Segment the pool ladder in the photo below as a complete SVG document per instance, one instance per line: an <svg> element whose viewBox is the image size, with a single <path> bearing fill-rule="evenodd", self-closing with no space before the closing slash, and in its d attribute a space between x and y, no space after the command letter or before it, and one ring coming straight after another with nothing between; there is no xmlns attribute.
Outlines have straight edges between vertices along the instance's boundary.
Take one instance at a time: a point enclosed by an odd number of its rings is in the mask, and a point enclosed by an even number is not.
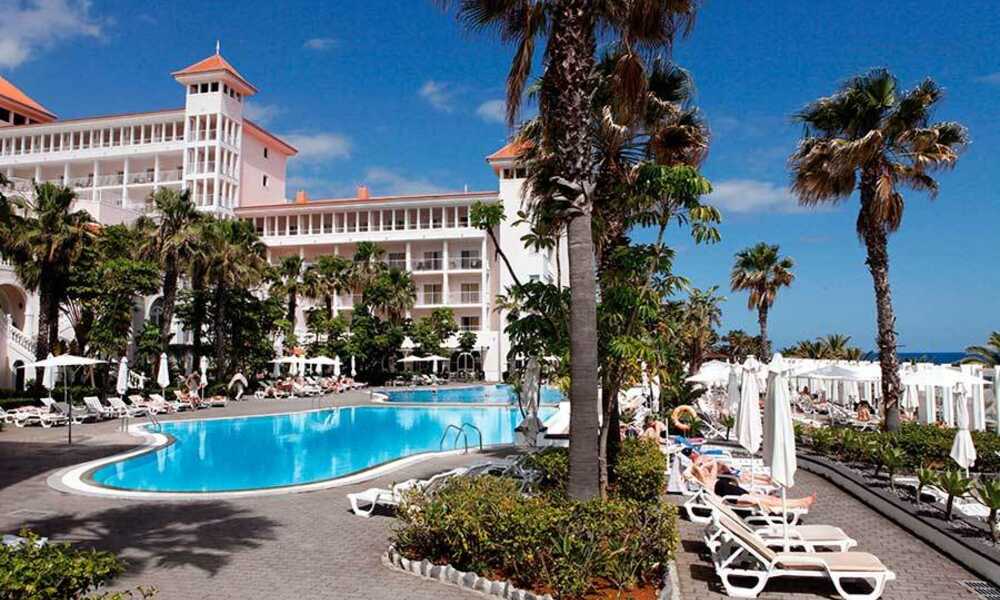
<svg viewBox="0 0 1000 600"><path fill-rule="evenodd" d="M449 432L454 429L456 433L453 443L453 447L457 448L458 441L461 437L464 443L464 453L468 453L469 449L468 436L468 431L474 431L478 436L479 451L483 451L483 438L481 430L471 423L464 422L460 426L453 424L449 424L445 429L442 435L439 445L439 449L443 451Z"/></svg>

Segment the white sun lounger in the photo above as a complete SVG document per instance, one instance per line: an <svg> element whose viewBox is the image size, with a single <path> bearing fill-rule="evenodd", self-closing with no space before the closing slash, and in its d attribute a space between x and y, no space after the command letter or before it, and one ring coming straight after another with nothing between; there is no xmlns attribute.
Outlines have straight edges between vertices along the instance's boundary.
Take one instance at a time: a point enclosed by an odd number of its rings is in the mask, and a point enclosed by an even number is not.
<svg viewBox="0 0 1000 600"><path fill-rule="evenodd" d="M175 412L179 412L193 409L192 408L191 404L187 402L166 400L161 394L153 393L149 393L149 399L153 402L168 407L168 410Z"/></svg>
<svg viewBox="0 0 1000 600"><path fill-rule="evenodd" d="M713 563L727 594L732 597L747 598L756 598L771 579L782 577L805 578L822 578L830 580L839 596L847 600L873 600L881 596L887 582L895 579L895 575L874 555L862 552L830 552L824 553L788 552L776 553L758 536L724 515L716 513L717 524L723 529L719 551L713 554ZM867 593L848 593L844 588L844 581L867 581L872 589ZM754 583L743 586L736 578L751 579Z"/></svg>
<svg viewBox="0 0 1000 600"><path fill-rule="evenodd" d="M378 506L389 507L398 507L408 491L415 489L427 489L440 482L453 476L465 474L469 469L463 468L458 468L437 474L426 480L412 479L393 485L392 489L380 488L370 488L358 493L346 494L351 506L351 511L356 515L366 518L370 517Z"/></svg>
<svg viewBox="0 0 1000 600"><path fill-rule="evenodd" d="M744 514L743 518L749 525L774 525L781 524L785 516L780 512L758 505L753 505L739 502L739 496L731 496L719 497L713 492L700 487L700 482L688 477L689 482L699 486L695 493L684 502L682 506L689 520L694 523L707 524L712 521L713 507L705 498L712 496L728 506L738 514ZM797 525L803 515L808 514L808 508L791 507L786 510L789 525Z"/></svg>
<svg viewBox="0 0 1000 600"><path fill-rule="evenodd" d="M713 496L707 494L704 499L714 510L726 516L735 523L744 526L747 530L759 536L767 546L774 548L784 548L786 533L790 548L801 548L808 552L816 552L821 550L829 550L845 552L857 546L857 541L850 537L841 528L825 525L787 525L774 525L755 529L746 524L736 512ZM716 552L721 544L721 537L724 531L714 518L704 531L703 541L712 553Z"/></svg>
<svg viewBox="0 0 1000 600"><path fill-rule="evenodd" d="M144 416L148 414L147 408L135 407L131 407L125 404L121 398L117 397L109 397L108 400L109 404L116 415L120 417L125 416L131 417L140 416Z"/></svg>
<svg viewBox="0 0 1000 600"><path fill-rule="evenodd" d="M87 396L83 398L84 404L89 413L96 416L99 419L110 419L115 417L115 411L101 404L98 397L94 396Z"/></svg>

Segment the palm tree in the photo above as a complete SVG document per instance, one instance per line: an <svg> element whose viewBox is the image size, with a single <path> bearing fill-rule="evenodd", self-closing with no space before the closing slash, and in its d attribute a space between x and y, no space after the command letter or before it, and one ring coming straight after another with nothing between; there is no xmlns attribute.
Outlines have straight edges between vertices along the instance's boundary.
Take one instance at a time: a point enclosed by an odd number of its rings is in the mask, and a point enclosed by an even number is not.
<svg viewBox="0 0 1000 600"><path fill-rule="evenodd" d="M795 262L789 257L781 257L779 245L770 245L762 242L738 252L731 272L730 281L732 291L749 291L748 308L752 310L756 309L758 314L761 359L766 360L770 353L770 345L767 335L767 327L768 315L779 289L790 285L794 279L792 271Z"/></svg>
<svg viewBox="0 0 1000 600"><path fill-rule="evenodd" d="M377 277L386 270L386 265L383 259L386 250L374 242L358 242L354 255L352 268L349 278L353 293L359 294L372 284Z"/></svg>
<svg viewBox="0 0 1000 600"><path fill-rule="evenodd" d="M26 289L37 292L39 296L39 317L36 344L36 359L44 359L58 340L59 308L66 300L70 271L92 239L97 226L87 212L71 210L76 195L71 189L47 183L35 184L33 198L14 197L7 200L11 209L6 216L4 254L12 258L17 278Z"/></svg>
<svg viewBox="0 0 1000 600"><path fill-rule="evenodd" d="M539 98L543 143L553 157L553 169L562 190L560 204L566 214L571 297L570 330L570 371L571 429L568 493L571 498L586 499L600 495L598 372L595 265L591 216L596 165L589 140L591 98L593 94L597 30L618 38L626 51L619 63L623 89L637 90L635 73L642 73L644 50L669 47L677 32L690 30L698 0L675 0L660 2L615 0L596 4L587 0L549 0L530 2L519 0L457 0L459 19L473 30L495 29L504 41L517 46L507 81L507 115L510 125L517 119L524 87L530 75L537 38L547 37ZM641 105L645 95L636 92L632 103ZM447 7L449 0L437 0Z"/></svg>
<svg viewBox="0 0 1000 600"><path fill-rule="evenodd" d="M1000 365L1000 331L994 331L989 336L984 345L976 345L970 346L965 349L967 356L962 359L961 363L977 363L986 366L995 366Z"/></svg>
<svg viewBox="0 0 1000 600"><path fill-rule="evenodd" d="M933 80L927 79L911 90L899 94L896 78L887 70L877 69L848 80L836 94L812 102L794 117L806 126L804 136L789 161L793 179L792 189L804 206L841 202L850 197L857 188L861 197L856 229L867 250L866 263L873 279L877 313L877 337L887 429L894 431L899 428L899 396L901 389L898 367L897 342L889 279L888 236L900 227L905 201L898 188L904 185L936 196L938 185L929 173L937 169L953 167L959 152L968 142L967 129L955 122L930 123L931 112L942 97L942 91Z"/></svg>
<svg viewBox="0 0 1000 600"><path fill-rule="evenodd" d="M408 311L415 305L416 297L416 287L410 273L401 269L391 268L376 277L364 291L363 302L371 308L373 312L393 325L398 326L402 324Z"/></svg>
<svg viewBox="0 0 1000 600"><path fill-rule="evenodd" d="M850 336L839 334L829 334L816 340L822 345L825 358L842 359L848 359L852 349L850 345Z"/></svg>
<svg viewBox="0 0 1000 600"><path fill-rule="evenodd" d="M298 297L308 287L302 279L304 261L299 255L291 255L283 258L279 264L276 273L277 280L272 289L287 297L286 318L290 324L292 331L294 331L296 321Z"/></svg>
<svg viewBox="0 0 1000 600"><path fill-rule="evenodd" d="M189 190L180 191L168 188L160 188L150 196L149 201L158 215L152 219L141 218L136 224L145 234L145 240L140 252L145 256L158 262L163 270L162 287L162 317L160 325L160 337L161 351L166 352L169 346L180 273L186 269L189 262L196 255L200 241L198 225L204 218L191 199Z"/></svg>
<svg viewBox="0 0 1000 600"><path fill-rule="evenodd" d="M226 311L227 291L237 288L252 288L260 283L266 270L265 247L258 237L252 225L248 222L236 220L214 220L208 222L201 228L206 244L208 261L206 267L206 277L213 287L213 298L215 307L213 324L215 364L217 376L221 381L227 373L225 335L227 318Z"/></svg>
<svg viewBox="0 0 1000 600"><path fill-rule="evenodd" d="M726 299L716 294L718 287L713 287L705 290L694 288L690 290L688 299L682 306L680 312L680 334L688 365L688 372L692 375L698 372L705 359L705 355L717 339L715 329L721 322L722 311L719 305Z"/></svg>
<svg viewBox="0 0 1000 600"><path fill-rule="evenodd" d="M310 298L322 298L328 315L333 316L333 296L342 292L349 287L349 280L352 264L350 260L336 255L322 255L303 272L303 293Z"/></svg>

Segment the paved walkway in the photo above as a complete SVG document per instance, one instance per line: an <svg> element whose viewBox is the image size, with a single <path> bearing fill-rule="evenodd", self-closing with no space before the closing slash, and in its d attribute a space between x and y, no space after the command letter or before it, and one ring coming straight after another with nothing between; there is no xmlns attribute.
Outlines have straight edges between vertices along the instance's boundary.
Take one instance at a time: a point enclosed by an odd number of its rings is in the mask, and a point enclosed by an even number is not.
<svg viewBox="0 0 1000 600"><path fill-rule="evenodd" d="M108 422L73 428L78 444L65 445L65 428L51 429L7 427L0 435L0 533L15 532L24 525L52 539L114 551L129 561L126 575L115 582L116 591L142 584L158 587L161 599L338 599L471 598L470 593L388 570L380 564L393 520L383 515L364 520L349 513L345 494L374 485L386 485L411 477L424 477L471 460L482 460L482 455L430 459L362 485L314 492L222 501L151 502L90 497L60 493L47 486L46 477L55 469L119 452L132 446L132 438L116 431L116 423ZM311 400L252 400L225 408L200 411L198 416L260 414L313 408ZM367 403L368 393L352 393L325 400L325 405Z"/></svg>
<svg viewBox="0 0 1000 600"><path fill-rule="evenodd" d="M793 496L803 496L816 492L819 499L803 522L838 526L858 541L857 550L874 553L897 575L897 580L889 583L883 598L887 600L941 599L977 600L978 596L969 591L961 582L979 579L937 551L909 534L874 511L820 477L799 469ZM703 528L682 517L680 521L681 547L677 559L682 600L701 600L727 597L706 553L707 549L701 541ZM787 579L779 579L768 585L759 597L768 600L776 599L837 598L832 585L822 580L807 581Z"/></svg>

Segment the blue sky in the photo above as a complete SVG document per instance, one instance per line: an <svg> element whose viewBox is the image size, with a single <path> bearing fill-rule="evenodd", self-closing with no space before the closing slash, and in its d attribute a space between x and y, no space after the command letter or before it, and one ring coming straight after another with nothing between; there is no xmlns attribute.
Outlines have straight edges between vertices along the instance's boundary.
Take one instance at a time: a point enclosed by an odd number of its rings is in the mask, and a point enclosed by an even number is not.
<svg viewBox="0 0 1000 600"><path fill-rule="evenodd" d="M950 351L984 339L998 324L1000 207L993 179L1000 145L1000 52L1000 12L992 1L934 2L897 0L893 2L773 0L753 3L709 0L692 35L679 43L673 57L696 77L699 103L713 128L714 142L704 171L717 187L712 199L724 212L723 243L699 248L679 234L677 269L699 287L720 285L726 294L723 329L757 327L743 296L726 290L733 253L759 240L777 244L797 261L795 285L780 295L771 320L771 335L779 345L832 332L848 333L863 349L873 348L874 312L871 283L854 229L856 198L824 212L799 210L788 193L785 160L800 133L788 116L808 101L832 92L840 80L874 66L889 66L907 88L929 75L948 90L938 117L968 125L973 142L953 172L940 175L941 193L936 202L910 191L902 229L891 241L893 291L902 351ZM290 191L303 186L315 197L348 194L365 182L378 194L496 188L496 182L482 158L503 143L509 133L501 120L504 79L512 52L491 37L467 33L428 1L265 2L250 0L238 3L41 0L0 0L0 73L64 118L182 106L182 91L168 73L209 55L220 38L224 55L262 91L250 104L256 119L303 150L290 167Z"/></svg>

